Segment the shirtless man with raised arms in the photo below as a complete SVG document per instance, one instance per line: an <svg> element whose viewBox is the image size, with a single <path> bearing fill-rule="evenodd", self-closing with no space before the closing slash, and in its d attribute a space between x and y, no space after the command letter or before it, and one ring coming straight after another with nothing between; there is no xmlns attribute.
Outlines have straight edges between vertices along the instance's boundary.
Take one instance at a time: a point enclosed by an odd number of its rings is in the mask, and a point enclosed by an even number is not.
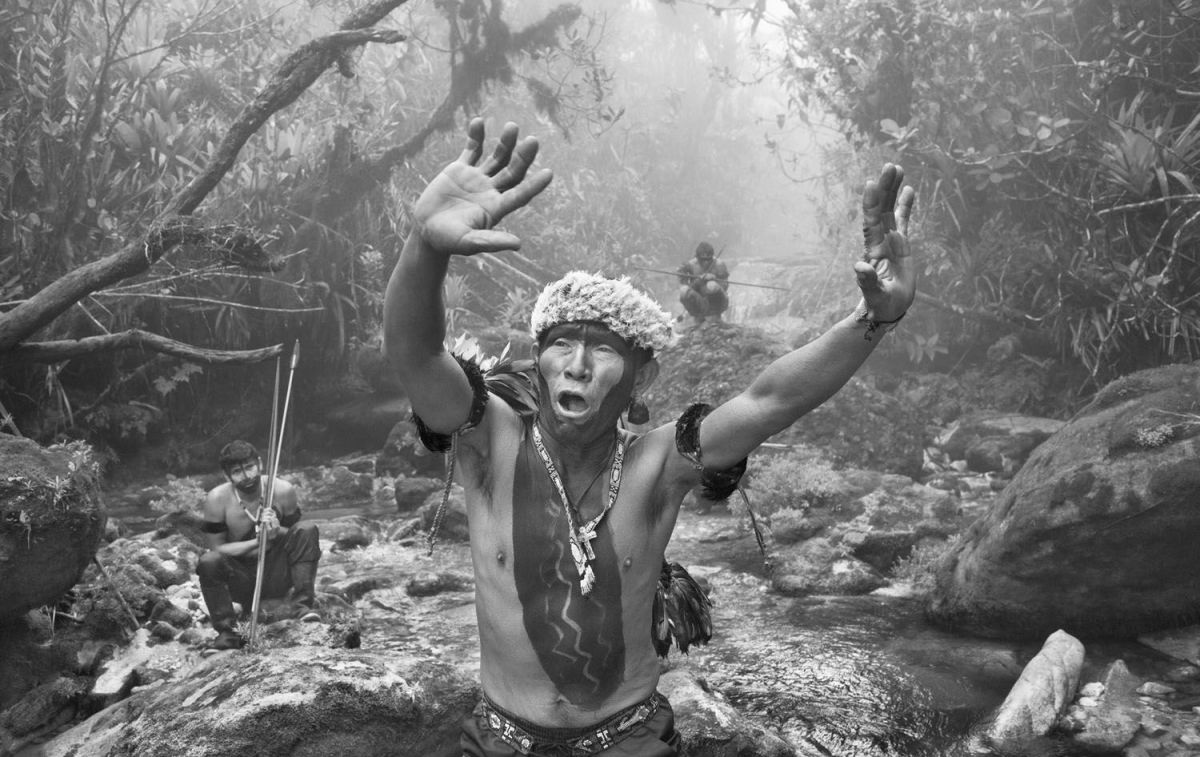
<svg viewBox="0 0 1200 757"><path fill-rule="evenodd" d="M656 356L672 344L671 317L627 282L576 271L545 288L533 310L531 329L536 341L531 369L502 389L446 351L442 285L451 256L519 249L519 238L494 228L507 214L524 206L551 183L550 170L531 171L539 144L507 124L492 154L484 157L484 122L474 119L462 154L431 181L414 206L414 224L388 286L385 307L385 351L411 398L425 435L443 436L442 450L452 447L466 494L480 642L483 701L464 725L462 743L465 755L676 755L680 739L669 704L656 690L660 672L650 634L652 608L664 553L686 492L731 470L734 482L747 455L765 440L829 398L848 380L913 301L916 275L905 239L914 196L898 167L889 164L863 191L865 253L853 266L863 298L858 308L822 336L773 362L739 395L714 409L694 404L678 420L635 437L620 426L621 413L657 375Z"/></svg>

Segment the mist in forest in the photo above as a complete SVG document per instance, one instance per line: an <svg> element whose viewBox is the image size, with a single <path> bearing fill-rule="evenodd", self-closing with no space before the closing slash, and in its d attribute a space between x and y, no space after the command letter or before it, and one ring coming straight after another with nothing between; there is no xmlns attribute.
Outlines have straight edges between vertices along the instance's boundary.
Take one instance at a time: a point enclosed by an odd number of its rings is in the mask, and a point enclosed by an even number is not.
<svg viewBox="0 0 1200 757"><path fill-rule="evenodd" d="M1185 9L1101 11L1058 0L1025 14L1021 2L985 7L956 0L905 10L864 2L634 2L258 0L177 0L167 3L16 0L0 11L4 31L0 246L0 400L37 439L114 421L96 416L107 405L142 401L169 415L188 392L201 404L237 372L216 362L251 365L300 338L329 382L377 343L383 288L410 225L409 208L427 182L461 151L466 120L482 115L493 138L508 120L542 141L539 163L556 172L551 187L503 224L524 242L520 251L455 260L446 287L447 318L454 334L523 327L538 289L567 271L580 268L631 277L679 313L673 278L644 269L672 270L706 240L731 264L733 279L788 290L734 289L731 320L748 325L770 318L825 320L853 305L859 191L886 160L901 163L918 195L912 238L923 259L922 305L884 350L915 368L947 371L979 359L978 347L1015 334L1049 375L1071 375L1062 413L1120 372L1200 355L1193 200L1200 140L1190 82L1196 28ZM1176 89L1144 86L1149 80L1178 82ZM114 349L130 339L149 352Z"/></svg>

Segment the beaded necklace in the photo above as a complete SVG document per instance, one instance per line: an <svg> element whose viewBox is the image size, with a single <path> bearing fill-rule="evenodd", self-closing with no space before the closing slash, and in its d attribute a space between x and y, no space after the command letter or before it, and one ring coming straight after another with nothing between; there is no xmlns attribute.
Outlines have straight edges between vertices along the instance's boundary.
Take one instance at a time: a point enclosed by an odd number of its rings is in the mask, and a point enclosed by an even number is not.
<svg viewBox="0 0 1200 757"><path fill-rule="evenodd" d="M581 523L582 519L569 499L560 475L544 445L536 420L532 427L532 439L549 477L563 503L567 518L571 551L579 576L581 593L586 597L595 585L595 574L590 563L596 558L590 542L597 537L596 528L615 503L621 482L625 444L624 438L619 433L609 477L609 487L606 504L599 514L587 522Z"/></svg>

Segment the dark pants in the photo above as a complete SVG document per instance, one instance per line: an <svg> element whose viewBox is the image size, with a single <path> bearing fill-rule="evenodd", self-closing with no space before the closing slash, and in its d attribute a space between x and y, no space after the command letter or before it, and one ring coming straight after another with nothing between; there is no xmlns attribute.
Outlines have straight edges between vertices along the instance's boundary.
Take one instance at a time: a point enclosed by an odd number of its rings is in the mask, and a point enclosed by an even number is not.
<svg viewBox="0 0 1200 757"><path fill-rule="evenodd" d="M720 290L714 293L702 293L693 288L689 288L681 298L681 302L689 314L700 320L707 316L718 316L728 308L728 296L724 290Z"/></svg>
<svg viewBox="0 0 1200 757"><path fill-rule="evenodd" d="M257 569L257 557L230 557L211 549L200 557L197 570L202 594L208 609L213 628L219 631L232 630L236 619L233 606L235 600L249 612L252 601ZM315 566L321 555L317 525L301 522L289 528L287 533L268 545L261 598L283 598L291 588L297 592L310 591L312 587L298 584L305 582L310 584L315 573Z"/></svg>
<svg viewBox="0 0 1200 757"><path fill-rule="evenodd" d="M532 757L582 757L590 752L572 748L564 742L590 732L593 728L577 729L542 729L532 724L507 716L524 730L539 739L531 748L523 752L506 742L489 725L484 707L482 705L464 721L460 743L464 757L519 757L523 754ZM601 757L678 757L681 740L680 734L675 730L673 709L663 696L658 695L660 702L655 714L610 746L594 753ZM619 720L628 710L608 720Z"/></svg>

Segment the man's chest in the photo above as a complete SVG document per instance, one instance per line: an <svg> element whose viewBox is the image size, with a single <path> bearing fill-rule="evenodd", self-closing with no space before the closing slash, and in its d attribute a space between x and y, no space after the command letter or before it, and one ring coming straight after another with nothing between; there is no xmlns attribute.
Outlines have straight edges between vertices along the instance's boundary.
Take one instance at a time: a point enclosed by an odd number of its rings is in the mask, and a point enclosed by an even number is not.
<svg viewBox="0 0 1200 757"><path fill-rule="evenodd" d="M225 519L231 541L239 541L247 538L254 530L255 525L252 515L257 512L258 501L248 502L243 501L231 492L226 498L224 507Z"/></svg>

